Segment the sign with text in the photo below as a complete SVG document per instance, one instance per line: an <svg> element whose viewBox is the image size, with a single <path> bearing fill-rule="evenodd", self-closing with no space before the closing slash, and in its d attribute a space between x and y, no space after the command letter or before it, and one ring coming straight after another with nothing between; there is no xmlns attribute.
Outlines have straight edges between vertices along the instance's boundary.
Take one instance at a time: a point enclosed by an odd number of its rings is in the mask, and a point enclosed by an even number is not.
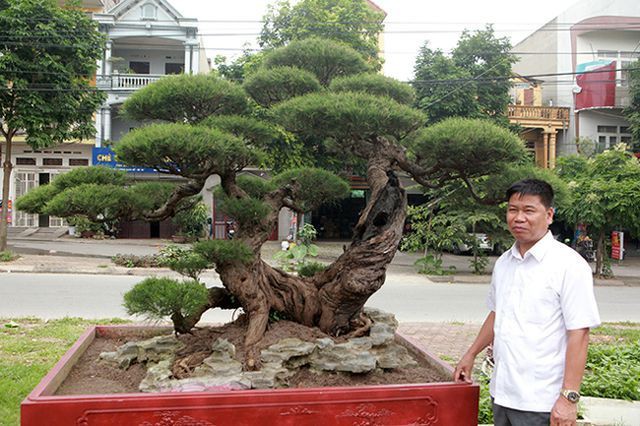
<svg viewBox="0 0 640 426"><path fill-rule="evenodd" d="M611 259L622 260L624 256L624 232L618 231L613 231L611 235Z"/></svg>
<svg viewBox="0 0 640 426"><path fill-rule="evenodd" d="M118 162L114 151L109 147L94 147L92 151L92 164L95 166L100 166L112 168L132 173L158 173L155 169L151 168L143 167L129 166Z"/></svg>

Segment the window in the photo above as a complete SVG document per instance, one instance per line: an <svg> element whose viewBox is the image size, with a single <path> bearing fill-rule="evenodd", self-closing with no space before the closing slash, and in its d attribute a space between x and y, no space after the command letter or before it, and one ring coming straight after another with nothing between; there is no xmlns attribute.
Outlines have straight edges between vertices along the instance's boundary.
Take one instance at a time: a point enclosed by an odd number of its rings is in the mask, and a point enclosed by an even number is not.
<svg viewBox="0 0 640 426"><path fill-rule="evenodd" d="M31 165L35 166L36 164L36 160L35 158L31 158L17 157L16 160L16 165Z"/></svg>
<svg viewBox="0 0 640 426"><path fill-rule="evenodd" d="M46 166L62 166L63 160L62 162L62 158L44 158L43 161L43 165Z"/></svg>
<svg viewBox="0 0 640 426"><path fill-rule="evenodd" d="M184 64L178 63L165 63L165 74L169 75L170 74L182 74L184 71Z"/></svg>
<svg viewBox="0 0 640 426"><path fill-rule="evenodd" d="M617 126L597 126L597 132L600 133L617 133L618 129Z"/></svg>
<svg viewBox="0 0 640 426"><path fill-rule="evenodd" d="M597 131L598 135L597 152L601 152L605 150L613 147L619 142L630 144L631 140L631 136L629 126L601 125L597 125Z"/></svg>
<svg viewBox="0 0 640 426"><path fill-rule="evenodd" d="M69 159L69 166L88 166L88 159L82 159L73 158Z"/></svg>
<svg viewBox="0 0 640 426"><path fill-rule="evenodd" d="M636 59L640 58L640 52L636 52L609 50L598 50L597 55L599 59L611 59L616 61L616 78L616 82L618 86L626 85L628 80L628 73L625 69L633 63Z"/></svg>
<svg viewBox="0 0 640 426"><path fill-rule="evenodd" d="M136 74L150 74L150 63L148 62L130 61L129 64L129 68Z"/></svg>
<svg viewBox="0 0 640 426"><path fill-rule="evenodd" d="M143 5L142 8L142 18L145 19L149 19L153 20L157 18L157 9L155 5L147 3L148 4Z"/></svg>

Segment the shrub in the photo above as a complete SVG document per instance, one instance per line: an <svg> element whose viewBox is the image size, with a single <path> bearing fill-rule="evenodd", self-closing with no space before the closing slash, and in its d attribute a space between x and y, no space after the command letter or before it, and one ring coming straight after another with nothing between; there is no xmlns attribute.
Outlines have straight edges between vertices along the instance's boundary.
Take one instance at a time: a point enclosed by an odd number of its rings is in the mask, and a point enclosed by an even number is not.
<svg viewBox="0 0 640 426"><path fill-rule="evenodd" d="M216 264L232 263L237 262L244 263L248 263L252 260L254 255L250 248L242 242L237 240L206 240L194 244L193 250L206 259Z"/></svg>
<svg viewBox="0 0 640 426"><path fill-rule="evenodd" d="M164 266L160 261L158 256L152 255L141 256L129 254L117 254L111 258L112 262L119 266L122 266L130 268L137 267L147 268Z"/></svg>
<svg viewBox="0 0 640 426"><path fill-rule="evenodd" d="M306 277L310 277L314 275L319 272L326 270L326 265L319 262L311 261L302 264L297 269L299 276Z"/></svg>
<svg viewBox="0 0 640 426"><path fill-rule="evenodd" d="M174 244L170 244L160 249L158 256L157 254L159 266L167 266L170 261L178 259L184 256L186 253L191 251L191 249L178 246Z"/></svg>
<svg viewBox="0 0 640 426"><path fill-rule="evenodd" d="M178 256L167 261L166 262L167 266L174 271L180 274L190 278L195 281L199 281L199 277L203 271L211 267L211 263L200 254L193 251L187 251Z"/></svg>
<svg viewBox="0 0 640 426"><path fill-rule="evenodd" d="M414 262L414 265L418 267L418 273L432 275L444 275L451 274L455 272L455 266L449 266L448 269L444 269L443 264L443 260L440 258L431 254L429 254L421 258L420 258Z"/></svg>
<svg viewBox="0 0 640 426"><path fill-rule="evenodd" d="M585 396L632 400L640 400L640 339L634 342L611 345L596 344L589 347L586 369L581 390Z"/></svg>
<svg viewBox="0 0 640 426"><path fill-rule="evenodd" d="M144 280L137 284L124 295L124 307L130 315L138 314L157 319L168 317L175 313L180 313L184 318L194 313L208 302L208 291L206 287L197 281L179 281L168 278L151 277Z"/></svg>
<svg viewBox="0 0 640 426"><path fill-rule="evenodd" d="M16 254L8 250L4 250L6 251L0 251L0 262L10 262L19 258L19 255Z"/></svg>

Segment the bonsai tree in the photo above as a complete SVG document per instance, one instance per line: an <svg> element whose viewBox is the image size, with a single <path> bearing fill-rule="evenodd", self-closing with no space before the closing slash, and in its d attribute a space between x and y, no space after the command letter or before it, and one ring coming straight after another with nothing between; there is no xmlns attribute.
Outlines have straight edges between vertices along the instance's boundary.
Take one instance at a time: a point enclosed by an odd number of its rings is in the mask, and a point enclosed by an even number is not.
<svg viewBox="0 0 640 426"><path fill-rule="evenodd" d="M199 309L173 310L171 316L176 332L189 332L208 308L241 306L248 316L248 327L245 337L245 369L259 369L259 346L272 311L301 324L316 327L332 335L362 335L372 323L361 313L366 301L384 284L386 269L395 254L401 239L407 201L397 175L404 172L426 187L436 187L450 180L460 179L472 191L471 179L497 172L505 163L521 157L524 147L515 134L484 121L460 120L446 128L422 129L426 117L412 106L411 88L395 80L369 74L367 63L357 52L339 43L314 38L290 43L267 54L262 68L241 87L212 75L167 77L131 95L122 109L132 118L154 122L129 133L114 147L119 159L128 164L148 167L183 177L163 205L144 215L159 218L172 216L182 199L198 194L211 174L220 177L221 208L238 223L233 240L213 240L196 243L193 250L214 264L224 286L208 288L208 298ZM321 163L327 155L357 159L363 163L370 196L353 231L353 239L338 260L310 277L294 276L268 264L260 258L260 250L278 223L278 213L284 206L302 214L330 200L346 196L349 188L345 181L327 170L306 167L285 170L270 181L238 176L246 166L261 164L278 150L279 142L275 128L287 130L298 144L312 151L305 161Z"/></svg>
<svg viewBox="0 0 640 426"><path fill-rule="evenodd" d="M40 186L16 200L16 208L30 213L51 215L67 219L71 223L81 223L93 229L99 229L112 236L117 232L117 224L122 220L148 219L153 211L161 206L172 191L175 185L170 183L152 182L135 183L129 182L125 172L102 167L82 167L58 176L49 184ZM194 197L182 199L176 211L180 212L184 210L190 211L199 198Z"/></svg>

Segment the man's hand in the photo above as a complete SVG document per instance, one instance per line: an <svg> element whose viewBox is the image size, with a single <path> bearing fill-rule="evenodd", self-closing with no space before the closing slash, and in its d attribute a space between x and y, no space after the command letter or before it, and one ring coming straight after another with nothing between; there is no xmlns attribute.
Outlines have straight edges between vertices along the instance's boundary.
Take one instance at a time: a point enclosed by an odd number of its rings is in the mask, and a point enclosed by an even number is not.
<svg viewBox="0 0 640 426"><path fill-rule="evenodd" d="M577 404L573 403L569 401L563 396L559 396L551 412L550 421L550 426L576 426L577 410Z"/></svg>
<svg viewBox="0 0 640 426"><path fill-rule="evenodd" d="M471 375L474 363L475 358L468 354L465 354L461 359L457 365L454 371L453 377L453 381L457 383L472 383Z"/></svg>

